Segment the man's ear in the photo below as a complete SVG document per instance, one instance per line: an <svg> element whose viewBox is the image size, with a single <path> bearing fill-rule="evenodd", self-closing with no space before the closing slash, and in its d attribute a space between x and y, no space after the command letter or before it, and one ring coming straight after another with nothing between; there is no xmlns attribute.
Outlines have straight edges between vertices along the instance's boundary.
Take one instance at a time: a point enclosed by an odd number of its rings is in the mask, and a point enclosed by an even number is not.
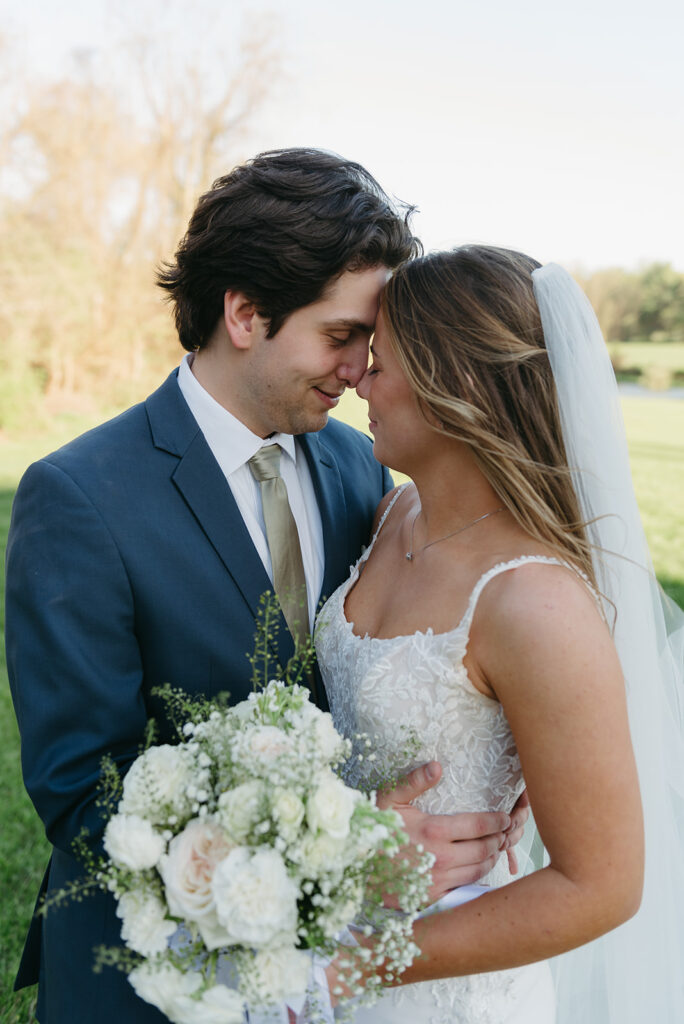
<svg viewBox="0 0 684 1024"><path fill-rule="evenodd" d="M224 295L224 321L227 332L234 347L240 350L246 350L251 347L259 334L263 321L257 312L255 306L243 293L236 291L226 291Z"/></svg>

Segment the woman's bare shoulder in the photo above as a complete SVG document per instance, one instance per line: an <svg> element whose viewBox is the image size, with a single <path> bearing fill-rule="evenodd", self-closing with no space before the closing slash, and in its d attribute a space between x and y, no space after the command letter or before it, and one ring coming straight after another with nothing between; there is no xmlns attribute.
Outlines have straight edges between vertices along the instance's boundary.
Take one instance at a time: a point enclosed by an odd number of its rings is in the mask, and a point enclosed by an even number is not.
<svg viewBox="0 0 684 1024"><path fill-rule="evenodd" d="M493 618L497 625L522 628L544 620L548 624L557 619L566 623L577 617L584 621L588 618L603 621L595 593L586 579L570 565L552 561L550 556L545 555L539 558L533 557L497 574L484 589L480 602L481 610L489 618Z"/></svg>
<svg viewBox="0 0 684 1024"><path fill-rule="evenodd" d="M507 680L514 685L516 692L542 678L554 686L561 680L571 676L577 683L599 674L620 675L613 641L594 594L584 579L570 567L546 562L528 562L492 578L482 593L473 624L473 644L477 659L492 687L503 702Z"/></svg>

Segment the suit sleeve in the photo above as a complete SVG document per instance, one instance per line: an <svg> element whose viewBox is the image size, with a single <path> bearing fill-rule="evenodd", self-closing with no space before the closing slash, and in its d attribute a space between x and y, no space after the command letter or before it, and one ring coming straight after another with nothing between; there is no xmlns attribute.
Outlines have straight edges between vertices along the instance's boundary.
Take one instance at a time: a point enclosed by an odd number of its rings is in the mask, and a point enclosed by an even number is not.
<svg viewBox="0 0 684 1024"><path fill-rule="evenodd" d="M133 596L127 574L114 541L97 509L72 479L59 468L44 460L29 468L16 494L8 542L6 574L6 631L8 670L21 737L22 765L25 784L52 844L66 852L84 824L96 839L104 824L95 802L102 755L111 754L122 768L137 755L147 719L141 687L143 675L140 652L135 636Z"/></svg>

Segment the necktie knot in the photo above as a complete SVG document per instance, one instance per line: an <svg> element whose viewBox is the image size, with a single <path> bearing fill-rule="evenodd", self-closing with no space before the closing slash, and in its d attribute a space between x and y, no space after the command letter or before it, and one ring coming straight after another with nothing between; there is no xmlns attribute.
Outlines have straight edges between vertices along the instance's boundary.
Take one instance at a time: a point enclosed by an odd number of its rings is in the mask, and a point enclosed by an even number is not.
<svg viewBox="0 0 684 1024"><path fill-rule="evenodd" d="M280 467L281 449L278 443L263 447L253 456L248 461L249 466L253 476L259 483L269 480L275 479L280 477Z"/></svg>

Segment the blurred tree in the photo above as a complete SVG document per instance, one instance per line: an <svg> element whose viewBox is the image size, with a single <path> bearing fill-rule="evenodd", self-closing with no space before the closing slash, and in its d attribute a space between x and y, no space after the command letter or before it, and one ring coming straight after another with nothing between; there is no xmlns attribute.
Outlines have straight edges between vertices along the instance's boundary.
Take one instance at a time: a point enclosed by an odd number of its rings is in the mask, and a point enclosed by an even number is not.
<svg viewBox="0 0 684 1024"><path fill-rule="evenodd" d="M627 341L633 336L639 313L640 287L638 275L618 268L607 268L596 272L580 281L596 312L602 328L606 341Z"/></svg>
<svg viewBox="0 0 684 1024"><path fill-rule="evenodd" d="M684 276L676 272L668 263L656 263L647 267L641 276L639 314L635 333L642 340L658 342L684 342Z"/></svg>
<svg viewBox="0 0 684 1024"><path fill-rule="evenodd" d="M73 72L59 81L24 87L23 95L0 112L0 333L0 427L31 407L32 398L43 393L52 399L86 393L113 404L125 403L159 381L161 374L179 359L170 318L154 285L154 266L174 251L199 194L245 155L243 151L250 123L278 79L279 63L272 30L257 21L248 25L242 38L222 51L211 34L204 34L204 53L186 47L181 54L168 51L168 39L158 32L128 37L106 60L92 51L75 54Z"/></svg>
<svg viewBox="0 0 684 1024"><path fill-rule="evenodd" d="M577 274L577 278L591 301L608 342L684 342L684 276L665 263L653 263L635 273L618 268L602 269L588 275Z"/></svg>

